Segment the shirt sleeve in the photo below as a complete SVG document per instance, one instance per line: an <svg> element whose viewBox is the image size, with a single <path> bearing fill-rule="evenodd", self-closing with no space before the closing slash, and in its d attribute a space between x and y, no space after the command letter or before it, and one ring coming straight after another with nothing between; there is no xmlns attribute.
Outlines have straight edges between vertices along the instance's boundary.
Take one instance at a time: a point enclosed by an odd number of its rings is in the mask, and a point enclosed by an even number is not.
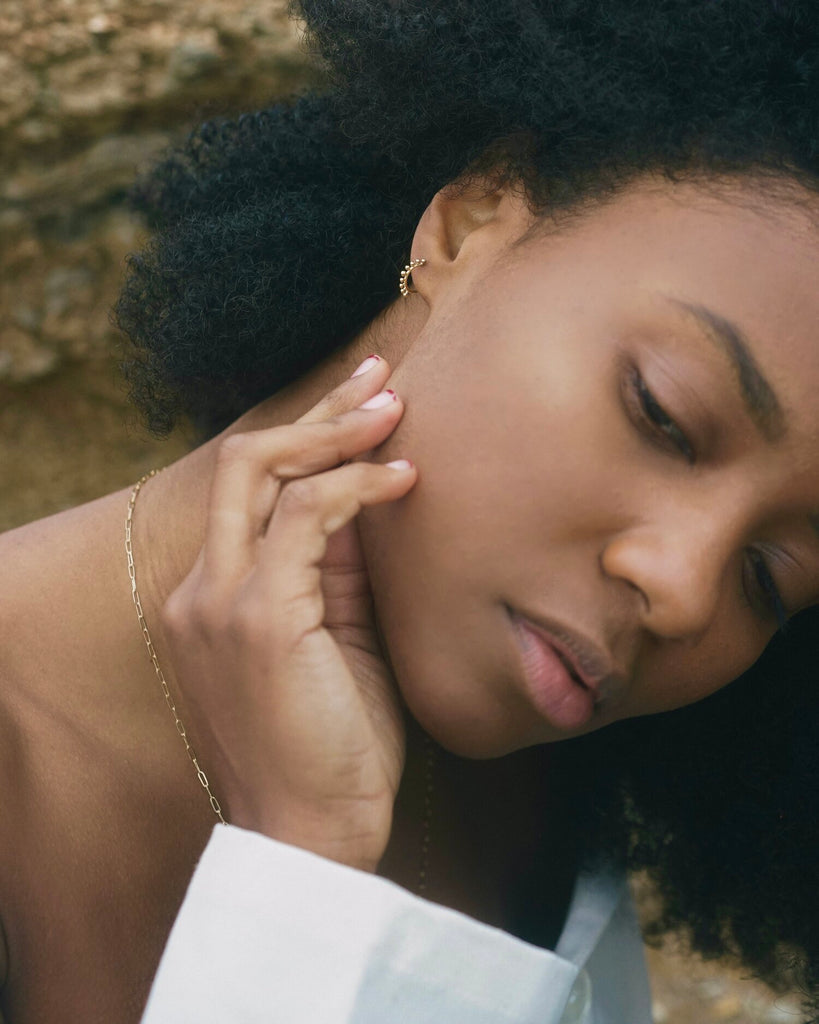
<svg viewBox="0 0 819 1024"><path fill-rule="evenodd" d="M143 1018L143 1024L306 1024L560 1024L579 969L573 963L463 915L415 896L385 879L346 867L248 831L217 824L194 875L162 959Z"/></svg>
<svg viewBox="0 0 819 1024"><path fill-rule="evenodd" d="M582 969L570 1001L578 1007L577 1018L580 1024L652 1024L652 1002L641 933L626 877L610 869L600 869L595 873L583 872L578 879L564 929L555 952Z"/></svg>

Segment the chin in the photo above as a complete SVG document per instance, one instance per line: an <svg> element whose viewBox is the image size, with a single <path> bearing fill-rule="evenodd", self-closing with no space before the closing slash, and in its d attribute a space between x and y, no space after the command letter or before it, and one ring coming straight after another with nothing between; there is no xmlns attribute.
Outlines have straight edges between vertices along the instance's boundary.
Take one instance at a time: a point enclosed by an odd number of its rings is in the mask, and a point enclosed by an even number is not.
<svg viewBox="0 0 819 1024"><path fill-rule="evenodd" d="M508 644L509 633L502 604L481 596L486 591L479 586L449 587L447 600L434 598L443 567L405 531L405 512L386 506L363 510L359 517L359 528L370 580L376 629L383 656L390 669L407 712L434 741L454 755L473 760L495 759L537 744L565 738L534 711L514 677Z"/></svg>
<svg viewBox="0 0 819 1024"><path fill-rule="evenodd" d="M516 714L517 708L503 705L490 697L486 687L467 672L447 671L429 664L413 665L411 659L402 659L398 652L389 650L387 637L384 648L406 710L424 731L440 746L456 756L473 760L486 760L498 758L531 746L564 738L542 721L533 721L531 714Z"/></svg>
<svg viewBox="0 0 819 1024"><path fill-rule="evenodd" d="M404 616L393 619L385 609L376 606L376 627L382 652L394 678L406 711L437 744L454 755L471 760L495 759L535 745L571 738L535 713L528 701L523 697L500 659L486 658L477 665L466 664L457 651L447 648L446 634L436 629L431 637L421 628L418 636L408 629L409 621Z"/></svg>

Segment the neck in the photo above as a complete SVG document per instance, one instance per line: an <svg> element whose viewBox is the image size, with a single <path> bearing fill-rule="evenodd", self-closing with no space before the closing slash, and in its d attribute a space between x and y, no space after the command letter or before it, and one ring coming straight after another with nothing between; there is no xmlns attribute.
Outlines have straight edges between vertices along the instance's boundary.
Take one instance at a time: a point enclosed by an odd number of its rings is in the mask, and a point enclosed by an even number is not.
<svg viewBox="0 0 819 1024"><path fill-rule="evenodd" d="M390 307L351 342L333 353L304 376L246 413L220 434L183 457L146 485L141 495L134 525L134 548L143 553L139 560L144 605L150 621L158 623L160 608L191 570L204 541L211 483L221 442L233 433L266 429L294 422L337 385L350 376L367 355L375 351L386 359L394 371L426 319L425 305L419 300ZM158 624L153 630L159 637L158 648L165 646Z"/></svg>
<svg viewBox="0 0 819 1024"><path fill-rule="evenodd" d="M266 429L294 422L354 371L368 354L375 352L386 359L394 372L426 319L426 306L418 299L399 303L389 308L350 343L333 353L307 374L242 416L223 432L174 463L145 484L140 494L133 521L133 545L141 600L159 660L173 692L177 694L160 611L166 600L192 569L205 538L210 487L221 442L232 433ZM131 609L122 621L110 624L129 647L135 647L135 662L143 664L145 680L138 679L138 685L157 686ZM125 513L121 493L111 496L112 531L119 543L120 520ZM419 730L409 730L407 762L414 766L421 755L422 738ZM415 813L412 801L403 801L396 815L396 830L413 829L407 818ZM185 719L184 704L180 701L180 715ZM415 889L414 882L406 879L407 888ZM202 762L207 769L207 756L203 751ZM414 780L415 768L407 775Z"/></svg>
<svg viewBox="0 0 819 1024"><path fill-rule="evenodd" d="M552 949L560 934L573 887L577 863L576 834L571 824L570 787L554 785L554 753L551 747L534 747L491 761L467 761L436 747L431 772L427 764L427 750L420 727L410 721L408 725L407 764L395 807L395 819L390 841L378 873L425 897Z"/></svg>
<svg viewBox="0 0 819 1024"><path fill-rule="evenodd" d="M175 689L159 612L167 598L191 570L204 541L210 486L221 440L233 432L263 429L294 422L355 369L370 352L378 352L395 371L426 319L426 306L419 298L391 307L353 341L330 356L304 377L245 414L226 431L179 460L144 486L134 518L133 540L143 606L160 660L171 686ZM429 835L429 883L424 895L497 925L507 924L500 896L507 887L511 861L508 851L521 852L510 840L513 832L531 836L532 803L543 803L543 773L520 767L528 752L488 764L462 761L438 749L435 760ZM424 837L424 792L428 775L423 732L408 721L406 769L396 804L391 840L379 873L417 892ZM130 648L142 647L142 638L130 613L114 627ZM139 686L155 687L150 664L141 649L134 654L145 668ZM121 494L112 496L111 515L119 521L125 512ZM200 794L205 810L208 801Z"/></svg>

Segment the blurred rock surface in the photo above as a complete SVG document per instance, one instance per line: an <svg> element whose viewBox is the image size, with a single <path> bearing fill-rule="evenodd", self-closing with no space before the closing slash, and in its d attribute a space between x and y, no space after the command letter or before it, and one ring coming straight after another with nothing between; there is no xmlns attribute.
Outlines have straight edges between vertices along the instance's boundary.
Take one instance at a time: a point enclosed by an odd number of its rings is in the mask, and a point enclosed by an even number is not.
<svg viewBox="0 0 819 1024"><path fill-rule="evenodd" d="M137 172L190 124L216 114L263 106L277 96L306 85L314 78L298 45L299 27L288 20L283 0L0 0L0 481L0 529L9 528L127 485L153 466L169 462L185 451L190 441L180 434L162 443L146 438L129 412L113 355L116 339L107 314L118 290L125 255L140 243L140 230L125 210L125 195ZM800 1024L795 1003L714 964L703 965L673 952L649 951L658 1024Z"/></svg>
<svg viewBox="0 0 819 1024"><path fill-rule="evenodd" d="M219 113L257 107L308 82L312 76L299 45L299 26L288 19L283 0L260 2L168 0L4 0L0 7L0 380L19 385L59 371L67 362L106 357L112 350L113 333L106 314L121 275L123 257L136 243L136 228L124 213L124 197L137 172L191 123Z"/></svg>

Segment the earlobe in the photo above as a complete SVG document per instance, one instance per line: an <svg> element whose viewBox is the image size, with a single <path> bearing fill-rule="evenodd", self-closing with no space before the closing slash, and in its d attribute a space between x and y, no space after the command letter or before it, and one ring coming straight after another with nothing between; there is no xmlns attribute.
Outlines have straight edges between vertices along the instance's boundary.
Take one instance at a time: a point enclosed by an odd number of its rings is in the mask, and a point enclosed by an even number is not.
<svg viewBox="0 0 819 1024"><path fill-rule="evenodd" d="M405 298L416 289L409 287L409 278L413 271L426 264L426 258L417 258L411 260L411 262L404 267L399 278L399 289L401 296Z"/></svg>

